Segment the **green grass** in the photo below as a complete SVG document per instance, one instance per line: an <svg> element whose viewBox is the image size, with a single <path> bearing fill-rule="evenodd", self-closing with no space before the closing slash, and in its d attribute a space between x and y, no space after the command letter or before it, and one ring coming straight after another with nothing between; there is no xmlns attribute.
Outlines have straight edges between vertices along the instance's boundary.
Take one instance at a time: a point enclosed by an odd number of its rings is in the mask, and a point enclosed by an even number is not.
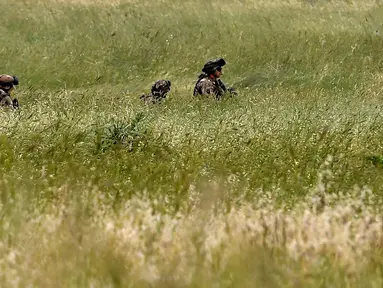
<svg viewBox="0 0 383 288"><path fill-rule="evenodd" d="M381 287L383 279L381 212L383 195L383 123L382 110L383 60L383 7L373 1L233 1L131 1L91 4L89 0L65 4L54 1L5 0L0 30L3 40L0 50L1 72L19 76L20 84L15 93L22 106L17 112L0 110L0 259L0 281L3 287L35 287L102 287L266 287ZM237 87L240 96L219 101L192 98L193 86L205 60L223 56L228 64L224 68L223 82ZM172 80L172 92L163 104L146 106L138 99L141 93L148 92L154 81L162 78ZM285 224L276 227L270 219L290 223L286 242L281 240ZM303 238L308 226L319 230ZM366 187L372 191L371 199L365 199ZM215 238L221 239L218 246L209 246ZM172 241L162 240L172 230ZM307 214L312 218L311 225L305 226ZM304 238L302 246L293 246Z"/></svg>

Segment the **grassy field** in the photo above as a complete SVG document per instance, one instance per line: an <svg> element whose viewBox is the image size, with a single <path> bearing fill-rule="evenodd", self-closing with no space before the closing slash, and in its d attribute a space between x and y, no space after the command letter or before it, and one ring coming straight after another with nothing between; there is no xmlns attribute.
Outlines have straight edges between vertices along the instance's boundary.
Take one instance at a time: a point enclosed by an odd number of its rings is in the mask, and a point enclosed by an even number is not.
<svg viewBox="0 0 383 288"><path fill-rule="evenodd" d="M220 0L96 1L88 0L2 0L0 61L2 73L17 75L21 81L14 94L23 106L16 112L0 109L0 287L383 287L383 117L382 113L383 59L383 8L378 1ZM195 99L192 95L193 86L203 65L209 58L225 57L224 82L237 88L239 96L218 102L208 99ZM172 91L164 103L152 106L141 103L139 98L158 79L172 80Z"/></svg>

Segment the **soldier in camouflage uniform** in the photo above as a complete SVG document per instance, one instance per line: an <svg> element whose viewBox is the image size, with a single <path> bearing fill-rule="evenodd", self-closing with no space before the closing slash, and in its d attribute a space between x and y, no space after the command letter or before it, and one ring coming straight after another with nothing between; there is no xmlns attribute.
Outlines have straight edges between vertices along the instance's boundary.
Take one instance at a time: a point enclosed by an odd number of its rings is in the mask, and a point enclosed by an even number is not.
<svg viewBox="0 0 383 288"><path fill-rule="evenodd" d="M211 60L207 62L204 66L202 70L203 73L198 77L198 80L195 85L193 94L194 96L203 95L207 96L212 95L218 100L221 99L228 91L232 95L238 95L234 88L230 88L226 87L224 83L219 79L223 73L222 72L222 68L226 63L224 59L220 58L220 59Z"/></svg>
<svg viewBox="0 0 383 288"><path fill-rule="evenodd" d="M151 104L159 103L164 99L166 98L166 94L171 90L171 82L168 80L157 80L153 85L151 89L151 93L149 94L145 94L139 97L147 104L153 103Z"/></svg>
<svg viewBox="0 0 383 288"><path fill-rule="evenodd" d="M19 84L18 79L16 76L12 76L4 74L0 74L0 107L18 108L19 107L18 100L16 99L12 99L10 95L15 86Z"/></svg>

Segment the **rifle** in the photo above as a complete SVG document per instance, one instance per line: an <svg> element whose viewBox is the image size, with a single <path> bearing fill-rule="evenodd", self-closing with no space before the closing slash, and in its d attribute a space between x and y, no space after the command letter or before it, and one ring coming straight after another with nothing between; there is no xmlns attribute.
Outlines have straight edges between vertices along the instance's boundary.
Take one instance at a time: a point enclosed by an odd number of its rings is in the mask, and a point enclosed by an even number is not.
<svg viewBox="0 0 383 288"><path fill-rule="evenodd" d="M217 79L218 85L219 85L221 89L223 89L224 92L228 92L233 96L238 96L238 93L237 93L235 88L231 87L229 87L227 88L223 82L219 79Z"/></svg>

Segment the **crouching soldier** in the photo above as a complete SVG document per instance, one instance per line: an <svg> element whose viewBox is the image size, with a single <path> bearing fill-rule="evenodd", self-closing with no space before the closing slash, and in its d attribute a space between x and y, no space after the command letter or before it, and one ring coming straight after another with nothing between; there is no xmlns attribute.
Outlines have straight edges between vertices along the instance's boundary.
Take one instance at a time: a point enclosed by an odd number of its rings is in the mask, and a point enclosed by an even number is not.
<svg viewBox="0 0 383 288"><path fill-rule="evenodd" d="M205 64L202 70L203 73L198 77L198 80L195 85L193 94L194 96L203 95L207 96L212 95L218 100L221 99L228 91L232 95L238 95L234 88L230 88L225 86L224 84L219 78L223 75L222 68L226 63L224 59L220 58L220 59L211 60L206 63Z"/></svg>
<svg viewBox="0 0 383 288"><path fill-rule="evenodd" d="M14 99L11 98L11 92L13 91L14 87L18 85L19 83L18 79L16 76L12 76L4 74L0 74L0 107L18 108L19 106L18 100L16 98Z"/></svg>
<svg viewBox="0 0 383 288"><path fill-rule="evenodd" d="M171 90L171 82L168 80L157 80L153 85L151 89L151 93L149 94L145 94L139 97L147 104L153 103L151 104L159 103L164 99L166 98L166 94Z"/></svg>

